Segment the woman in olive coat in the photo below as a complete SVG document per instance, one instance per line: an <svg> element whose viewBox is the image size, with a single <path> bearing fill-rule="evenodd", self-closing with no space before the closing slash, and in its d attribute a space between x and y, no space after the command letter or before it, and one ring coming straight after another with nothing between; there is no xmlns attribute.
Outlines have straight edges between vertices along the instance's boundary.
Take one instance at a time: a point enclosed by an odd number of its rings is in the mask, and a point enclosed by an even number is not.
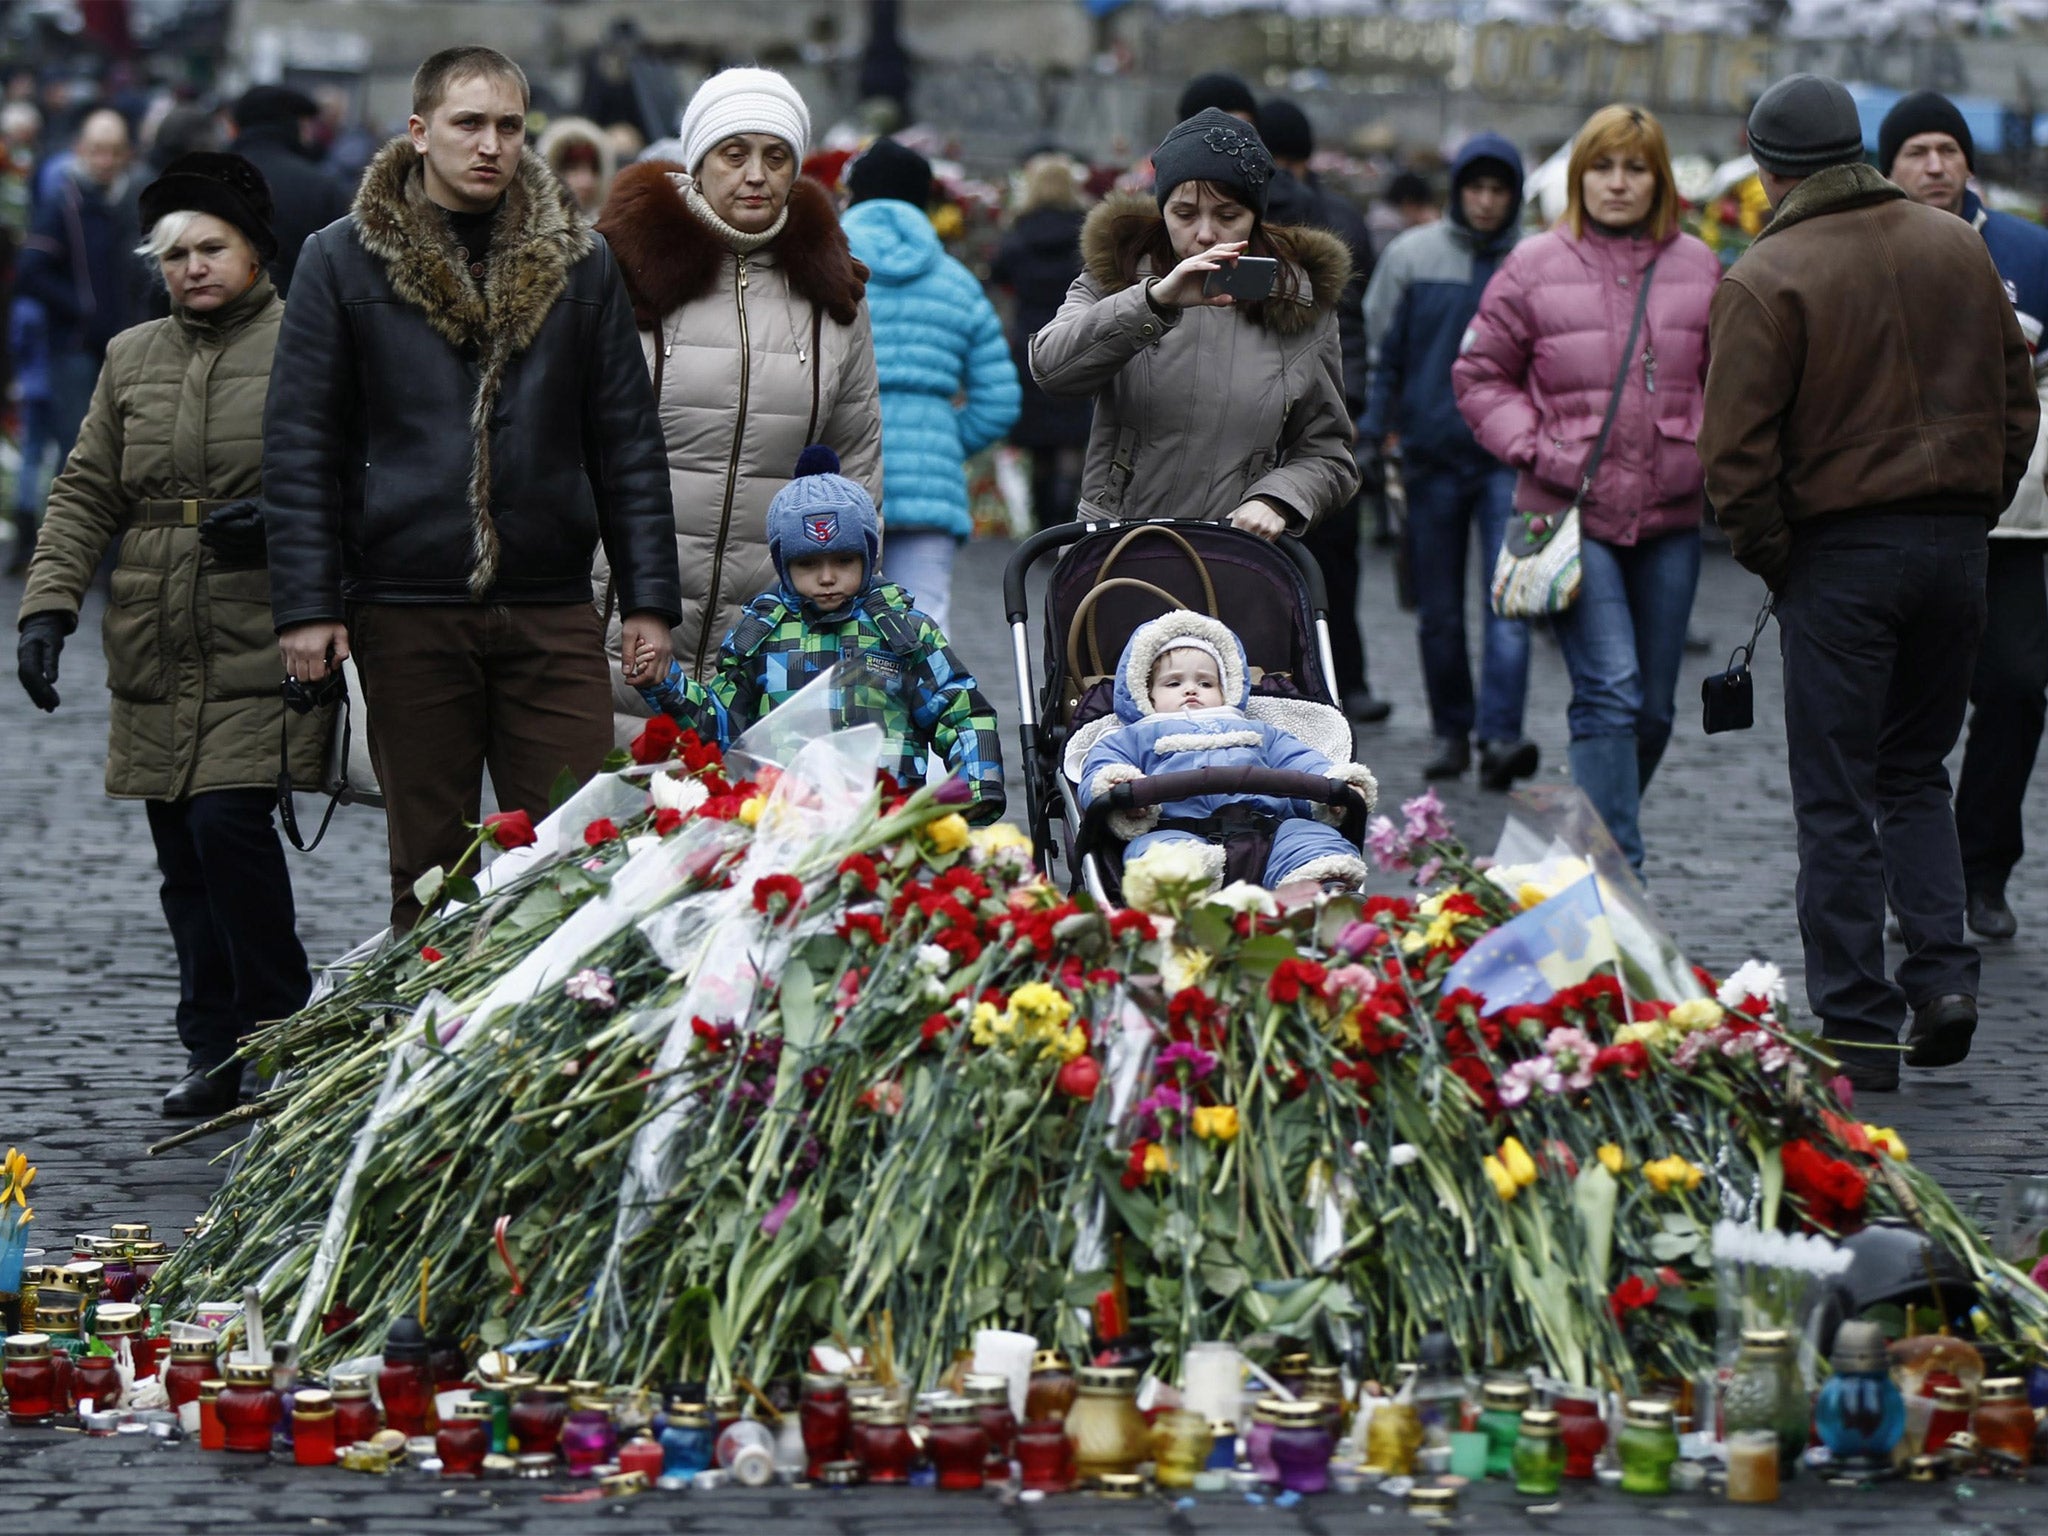
<svg viewBox="0 0 2048 1536"><path fill-rule="evenodd" d="M120 541L102 633L112 700L106 791L113 798L143 800L162 875L161 899L180 963L178 1030L187 1054L185 1074L162 1100L166 1116L214 1115L236 1104L242 1080L231 1059L243 1034L302 1007L311 987L283 851L271 820L284 740L295 785L318 787L326 711L285 717L259 510L262 416L283 307L261 265L275 254L269 191L256 167L236 154L191 153L175 161L140 196L145 247L167 286L172 313L114 337L74 449L53 487L20 612L20 680L39 708L55 709L59 653L102 554Z"/></svg>

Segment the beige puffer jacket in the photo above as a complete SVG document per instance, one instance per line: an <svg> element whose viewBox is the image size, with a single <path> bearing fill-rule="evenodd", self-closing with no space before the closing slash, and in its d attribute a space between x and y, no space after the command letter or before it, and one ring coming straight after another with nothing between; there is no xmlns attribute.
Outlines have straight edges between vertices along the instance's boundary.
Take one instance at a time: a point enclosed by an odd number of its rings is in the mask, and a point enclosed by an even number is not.
<svg viewBox="0 0 2048 1536"><path fill-rule="evenodd" d="M1245 501L1259 497L1281 513L1294 533L1349 502L1358 482L1351 452L1353 429L1344 395L1336 310L1350 272L1350 253L1339 238L1300 226L1283 232L1300 259L1276 297L1241 309L1191 306L1163 318L1147 300L1152 263L1127 254L1154 239L1162 218L1152 199L1127 194L1106 199L1088 214L1081 240L1084 266L1055 319L1035 333L1028 352L1032 375L1052 397L1094 396L1094 413L1081 484L1081 516L1125 520L1167 517L1221 521Z"/></svg>
<svg viewBox="0 0 2048 1536"><path fill-rule="evenodd" d="M229 788L274 788L279 770L282 668L272 623L268 570L224 567L201 544L196 523L211 503L260 496L264 405L283 306L266 276L251 288L209 316L174 315L129 329L113 339L74 448L52 488L20 612L75 615L104 550L120 538L102 633L112 702L105 790L114 798L168 800ZM323 711L289 718L293 779L300 788L317 789L329 719ZM184 523L184 499L192 498L190 525Z"/></svg>
<svg viewBox="0 0 2048 1536"><path fill-rule="evenodd" d="M765 537L768 502L788 482L802 448L819 441L836 450L844 472L881 501L881 420L870 324L864 298L865 268L852 258L828 194L818 183L799 178L792 190L785 227L772 243L745 257L734 256L689 209L683 197L691 182L679 166L651 161L622 171L597 226L617 257L640 322L670 464L685 617L673 633L676 658L702 680L716 670L719 646L749 600L777 584ZM631 735L648 708L613 670L622 734ZM620 624L614 614L607 643L617 656ZM600 557L596 583L602 602L608 573Z"/></svg>

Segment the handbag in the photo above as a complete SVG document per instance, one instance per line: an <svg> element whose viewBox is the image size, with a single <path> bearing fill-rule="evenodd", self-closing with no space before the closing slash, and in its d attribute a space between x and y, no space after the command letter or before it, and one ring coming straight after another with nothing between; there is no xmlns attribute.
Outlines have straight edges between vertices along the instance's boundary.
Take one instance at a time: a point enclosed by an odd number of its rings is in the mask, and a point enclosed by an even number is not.
<svg viewBox="0 0 2048 1536"><path fill-rule="evenodd" d="M1776 596L1772 593L1759 611L1750 639L1732 653L1727 668L1702 680L1703 732L1708 735L1752 728L1754 721L1753 681L1749 670L1754 651L1774 611Z"/></svg>
<svg viewBox="0 0 2048 1536"><path fill-rule="evenodd" d="M1562 514L1514 512L1508 524L1490 582L1490 604L1496 616L1513 619L1533 619L1565 611L1578 598L1581 574L1580 506L1590 491L1608 441L1634 358L1656 265L1654 258L1645 269L1622 358L1598 435L1581 471L1577 496Z"/></svg>
<svg viewBox="0 0 2048 1536"><path fill-rule="evenodd" d="M385 803L367 745L367 720L359 733L354 727L354 700L361 696L360 681L352 657L315 690L305 690L289 681L283 686L287 707L302 714L324 703L337 703L326 743L321 774L321 789L330 799L310 843L302 838L296 815L286 719L280 716L280 770L277 782L277 803L280 822L295 850L311 853L319 846L339 804L360 804L382 809Z"/></svg>

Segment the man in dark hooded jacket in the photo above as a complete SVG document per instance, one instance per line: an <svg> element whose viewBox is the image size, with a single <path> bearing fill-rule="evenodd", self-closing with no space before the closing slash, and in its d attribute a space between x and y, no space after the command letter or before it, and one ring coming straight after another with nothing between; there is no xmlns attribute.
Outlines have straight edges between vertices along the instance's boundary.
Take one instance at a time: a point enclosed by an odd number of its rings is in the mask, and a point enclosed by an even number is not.
<svg viewBox="0 0 2048 1536"><path fill-rule="evenodd" d="M1538 769L1538 748L1521 734L1530 644L1524 624L1487 615L1476 702L1465 633L1465 580L1477 525L1479 583L1486 585L1511 510L1515 475L1479 447L1459 412L1451 385L1451 368L1489 280L1519 236L1524 168L1514 145L1496 134L1480 134L1467 142L1454 160L1447 218L1408 230L1389 244L1373 274L1363 303L1368 345L1367 401L1358 426L1362 454L1398 443L1408 498L1410 567L1417 600L1421 657L1439 751L1424 770L1429 778L1459 777L1469 766L1475 729L1481 746L1480 782L1499 791Z"/></svg>

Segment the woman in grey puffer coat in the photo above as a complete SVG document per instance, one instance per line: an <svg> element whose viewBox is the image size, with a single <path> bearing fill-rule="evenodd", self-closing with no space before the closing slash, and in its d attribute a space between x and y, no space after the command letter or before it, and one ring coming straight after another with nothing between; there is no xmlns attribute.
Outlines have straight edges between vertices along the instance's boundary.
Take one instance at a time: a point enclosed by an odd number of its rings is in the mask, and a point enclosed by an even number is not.
<svg viewBox="0 0 2048 1536"><path fill-rule="evenodd" d="M1267 538L1304 530L1323 514L1346 507L1357 485L1335 312L1351 268L1343 242L1317 229L1267 227L1261 220L1273 163L1252 129L1213 108L1176 126L1154 154L1157 206L1132 195L1108 199L1090 214L1081 236L1085 266L1057 317L1036 334L1029 349L1032 375L1049 396L1095 396L1094 420L1083 473L1079 515L1084 519L1194 518L1227 522ZM1252 304L1202 296L1205 277L1243 255L1278 257L1280 273L1272 296Z"/></svg>

